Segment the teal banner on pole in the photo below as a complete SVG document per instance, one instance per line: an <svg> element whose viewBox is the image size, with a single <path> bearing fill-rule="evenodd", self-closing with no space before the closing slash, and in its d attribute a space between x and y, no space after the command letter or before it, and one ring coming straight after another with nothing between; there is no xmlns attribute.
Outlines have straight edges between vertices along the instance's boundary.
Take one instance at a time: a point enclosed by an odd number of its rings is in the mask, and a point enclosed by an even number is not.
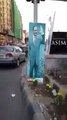
<svg viewBox="0 0 67 120"><path fill-rule="evenodd" d="M27 76L30 78L34 78L32 79L37 78L43 78L44 76L45 63L44 65L45 61L45 35L46 25L42 23L29 23L29 42L28 43L29 47L28 52L28 56L27 71Z"/></svg>

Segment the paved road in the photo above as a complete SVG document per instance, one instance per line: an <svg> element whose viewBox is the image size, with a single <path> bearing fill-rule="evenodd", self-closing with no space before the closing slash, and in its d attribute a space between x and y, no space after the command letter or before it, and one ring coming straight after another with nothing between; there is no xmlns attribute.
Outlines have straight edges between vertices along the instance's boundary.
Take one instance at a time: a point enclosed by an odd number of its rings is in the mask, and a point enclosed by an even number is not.
<svg viewBox="0 0 67 120"><path fill-rule="evenodd" d="M24 117L24 112L23 114L24 110L23 101L19 86L19 83L20 77L22 73L22 69L24 65L25 64L20 64L22 65L18 68L6 66L7 67L1 66L0 67L0 120L25 120Z"/></svg>

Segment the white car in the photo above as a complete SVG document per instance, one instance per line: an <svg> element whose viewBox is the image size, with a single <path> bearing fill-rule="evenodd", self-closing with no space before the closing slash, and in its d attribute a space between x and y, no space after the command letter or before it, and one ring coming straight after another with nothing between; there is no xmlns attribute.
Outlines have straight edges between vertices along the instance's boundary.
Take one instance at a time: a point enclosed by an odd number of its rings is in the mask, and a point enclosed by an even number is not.
<svg viewBox="0 0 67 120"><path fill-rule="evenodd" d="M26 57L25 52L23 52L21 48L17 46L0 46L0 64L5 64L3 63L8 64L15 64L17 66L21 65L20 64L20 62L25 61L26 61Z"/></svg>

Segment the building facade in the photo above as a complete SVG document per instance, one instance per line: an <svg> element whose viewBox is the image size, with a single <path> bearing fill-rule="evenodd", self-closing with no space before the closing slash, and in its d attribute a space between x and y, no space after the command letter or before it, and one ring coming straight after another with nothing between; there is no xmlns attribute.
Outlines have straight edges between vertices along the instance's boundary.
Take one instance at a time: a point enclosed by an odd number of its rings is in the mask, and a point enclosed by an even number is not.
<svg viewBox="0 0 67 120"><path fill-rule="evenodd" d="M22 31L21 33L22 26L21 28L22 24L22 20L21 15L16 4L15 0L0 0L0 43L4 43L15 42L15 40L21 39L22 34L21 36Z"/></svg>
<svg viewBox="0 0 67 120"><path fill-rule="evenodd" d="M0 0L0 43L2 41L3 42L7 42L8 38L7 31L8 33L10 29L11 31L13 27L12 23L13 25L12 21L12 19L11 15L12 17L11 12L11 0Z"/></svg>
<svg viewBox="0 0 67 120"><path fill-rule="evenodd" d="M14 30L13 28L15 37L16 38L19 40L22 39L22 18L19 10L18 9L17 5L16 4L15 0L12 0L12 4L13 16Z"/></svg>
<svg viewBox="0 0 67 120"><path fill-rule="evenodd" d="M28 40L28 34L26 30L22 30L23 40L22 38L22 43L23 43L27 44Z"/></svg>

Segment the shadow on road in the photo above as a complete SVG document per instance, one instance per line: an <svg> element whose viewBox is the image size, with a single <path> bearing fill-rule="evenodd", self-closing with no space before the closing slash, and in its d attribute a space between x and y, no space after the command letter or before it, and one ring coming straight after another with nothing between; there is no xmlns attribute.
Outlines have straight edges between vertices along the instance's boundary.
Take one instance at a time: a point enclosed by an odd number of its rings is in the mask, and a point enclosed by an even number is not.
<svg viewBox="0 0 67 120"><path fill-rule="evenodd" d="M22 63L22 65L21 63L19 67L16 67L16 65L7 64L9 65L5 64L0 64L0 70L6 70L10 69L8 70L12 69L16 69L23 65L25 63Z"/></svg>
<svg viewBox="0 0 67 120"><path fill-rule="evenodd" d="M5 65L1 64L0 65L0 70L2 70L6 69L4 70L9 69L15 69L16 67L17 66L9 65L3 64Z"/></svg>
<svg viewBox="0 0 67 120"><path fill-rule="evenodd" d="M19 67L15 67L17 66L16 65L10 64L0 64L0 70L9 70L16 69L20 69L18 68L23 66L27 63L26 62L22 62L24 63L21 63Z"/></svg>

